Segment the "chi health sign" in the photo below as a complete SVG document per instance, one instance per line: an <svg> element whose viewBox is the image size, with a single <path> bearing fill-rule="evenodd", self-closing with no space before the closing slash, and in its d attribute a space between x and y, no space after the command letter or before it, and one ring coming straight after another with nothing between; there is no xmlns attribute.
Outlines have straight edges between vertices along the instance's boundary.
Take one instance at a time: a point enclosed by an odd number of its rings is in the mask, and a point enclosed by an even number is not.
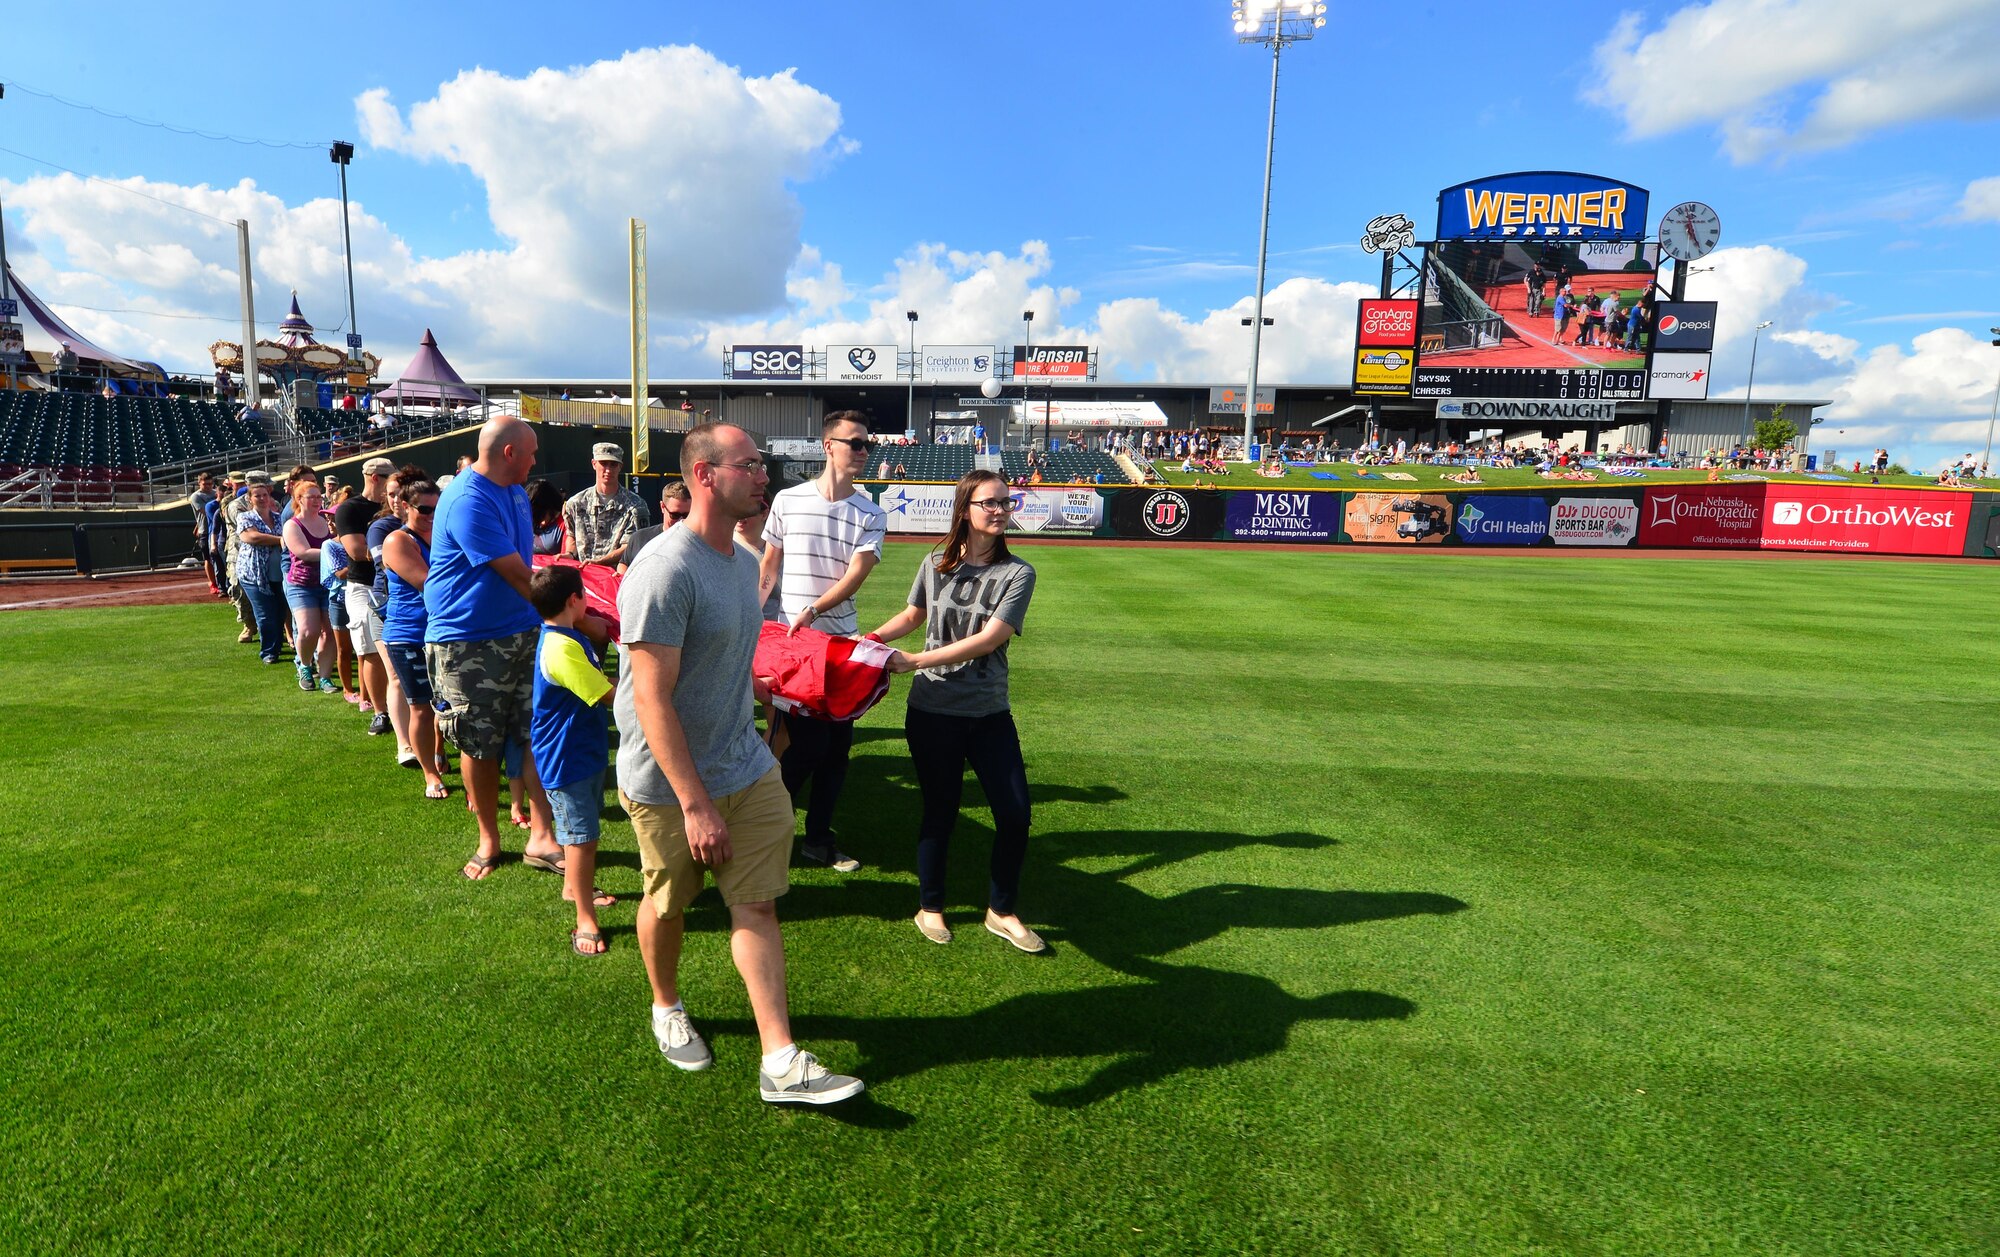
<svg viewBox="0 0 2000 1257"><path fill-rule="evenodd" d="M826 378L832 381L851 383L888 382L897 378L897 347L892 345L830 345L826 352Z"/></svg>
<svg viewBox="0 0 2000 1257"><path fill-rule="evenodd" d="M1638 535L1640 504L1636 499L1604 497L1561 497L1555 503L1550 513L1549 534L1557 546L1629 546Z"/></svg>
<svg viewBox="0 0 2000 1257"><path fill-rule="evenodd" d="M1465 544L1492 545L1536 545L1548 534L1550 517L1548 503L1538 494L1482 494L1466 496L1457 513L1456 528L1458 539Z"/></svg>
<svg viewBox="0 0 2000 1257"><path fill-rule="evenodd" d="M995 376L993 347L989 345L927 345L920 348L919 370L923 379L936 383L978 383Z"/></svg>

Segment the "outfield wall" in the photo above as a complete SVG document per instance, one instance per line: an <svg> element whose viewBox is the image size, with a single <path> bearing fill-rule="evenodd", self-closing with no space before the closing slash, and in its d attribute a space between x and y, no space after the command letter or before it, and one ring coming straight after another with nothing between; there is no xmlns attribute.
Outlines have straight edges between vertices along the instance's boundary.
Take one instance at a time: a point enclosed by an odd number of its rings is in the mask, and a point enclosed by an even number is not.
<svg viewBox="0 0 2000 1257"><path fill-rule="evenodd" d="M2000 557L2000 494L1842 484L1749 482L1640 486L1573 484L1525 489L1401 490L1389 486L1359 490L1045 486L1016 489L1016 530L1026 534L1164 541L1513 548L1784 550L1809 553ZM948 520L953 486L890 484L870 486L897 533L941 535Z"/></svg>

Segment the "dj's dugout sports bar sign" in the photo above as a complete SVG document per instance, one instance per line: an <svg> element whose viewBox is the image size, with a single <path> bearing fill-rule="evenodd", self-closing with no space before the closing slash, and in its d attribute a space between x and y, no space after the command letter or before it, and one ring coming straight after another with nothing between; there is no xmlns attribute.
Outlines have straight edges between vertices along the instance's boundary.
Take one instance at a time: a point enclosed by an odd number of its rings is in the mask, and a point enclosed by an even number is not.
<svg viewBox="0 0 2000 1257"><path fill-rule="evenodd" d="M1894 489L1875 486L1758 482L1625 488L1578 486L1514 491L1320 490L1236 488L1036 486L1014 489L1014 530L1026 534L1152 541L1560 548L1671 548L2000 558L2000 493ZM871 487L894 533L936 537L947 531L954 486L891 483Z"/></svg>

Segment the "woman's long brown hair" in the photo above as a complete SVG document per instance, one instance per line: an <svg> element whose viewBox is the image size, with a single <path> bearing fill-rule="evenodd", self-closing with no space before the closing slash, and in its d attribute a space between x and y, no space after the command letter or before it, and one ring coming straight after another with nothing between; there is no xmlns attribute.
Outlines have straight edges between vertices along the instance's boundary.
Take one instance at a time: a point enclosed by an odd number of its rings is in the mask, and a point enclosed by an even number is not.
<svg viewBox="0 0 2000 1257"><path fill-rule="evenodd" d="M991 470L973 470L962 477L956 488L950 524L944 539L936 549L942 554L938 570L947 574L956 571L965 561L970 542L969 514L974 493L980 485L990 482L998 486L1003 493L1012 493L1003 476ZM1010 555L1003 535L994 538L991 562L1005 562Z"/></svg>

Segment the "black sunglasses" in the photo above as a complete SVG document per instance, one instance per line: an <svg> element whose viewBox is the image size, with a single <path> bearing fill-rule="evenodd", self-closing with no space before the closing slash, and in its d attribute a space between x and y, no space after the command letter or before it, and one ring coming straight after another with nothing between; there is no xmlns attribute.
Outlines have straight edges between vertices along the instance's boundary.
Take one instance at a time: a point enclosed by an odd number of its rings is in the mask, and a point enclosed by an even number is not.
<svg viewBox="0 0 2000 1257"><path fill-rule="evenodd" d="M412 508L419 514L426 516L430 516L434 514L437 508L436 503L427 505L415 506Z"/></svg>
<svg viewBox="0 0 2000 1257"><path fill-rule="evenodd" d="M831 443L845 445L858 452L866 452L875 448L876 442L870 438L825 438Z"/></svg>

